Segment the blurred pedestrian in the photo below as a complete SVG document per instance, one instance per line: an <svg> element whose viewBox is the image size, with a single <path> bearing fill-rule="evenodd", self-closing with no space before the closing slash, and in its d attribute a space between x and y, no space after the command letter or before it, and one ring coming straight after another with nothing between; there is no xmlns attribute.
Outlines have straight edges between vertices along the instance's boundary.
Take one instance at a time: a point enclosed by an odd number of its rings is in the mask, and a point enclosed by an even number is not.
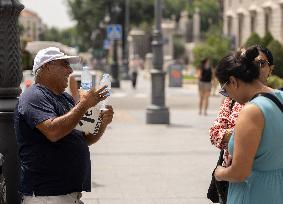
<svg viewBox="0 0 283 204"><path fill-rule="evenodd" d="M79 62L79 57L65 55L57 48L53 47L49 47L38 52L34 60L33 71L35 75L35 83L20 96L15 112L15 117L14 121L19 151L21 170L21 176L20 191L23 196L23 204L63 204L80 203L81 191L91 191L91 172L90 155L88 145L92 145L98 141L113 118L113 110L110 105L107 111L102 112L102 122L99 131L96 135L84 133L74 129L87 110L106 98L108 93L104 87L96 91L92 89L84 94L76 105L72 97L64 91L68 84L68 78L72 71L70 64Z"/></svg>
<svg viewBox="0 0 283 204"><path fill-rule="evenodd" d="M228 142L233 131L240 111L244 106L228 97L226 97L223 102L220 108L218 115L210 129L210 140L213 145L222 150L224 150L224 154L222 166L226 167L230 165L231 160L231 156L229 155L228 148ZM271 52L266 48L256 45L259 52L258 58L255 58L259 61L264 62L260 68L260 73L259 78L262 83L266 85L267 83L267 79L270 75L273 69L273 57ZM243 49L236 54L238 55L245 54L246 49ZM253 46L247 48L248 49L255 47Z"/></svg>
<svg viewBox="0 0 283 204"><path fill-rule="evenodd" d="M201 61L201 64L199 68L199 114L201 115L203 110L204 115L207 115L207 110L209 103L209 99L212 85L211 80L212 82L212 70L209 59L207 58L206 58Z"/></svg>
<svg viewBox="0 0 283 204"><path fill-rule="evenodd" d="M143 69L143 65L142 61L139 56L140 55L134 55L130 61L129 64L131 76L132 86L135 90L137 82L138 74L139 70L142 69Z"/></svg>
<svg viewBox="0 0 283 204"><path fill-rule="evenodd" d="M224 145L225 141L229 140L228 146L229 152L232 156L232 164L226 163L226 167L218 166L215 171L215 176L218 181L224 180L229 182L228 198L227 203L232 204L244 203L251 204L262 204L271 203L276 204L283 203L283 197L281 192L283 191L283 160L282 156L283 152L282 148L283 144L282 136L283 128L281 124L283 119L283 115L278 106L271 100L258 94L271 95L283 103L283 92L278 90L274 90L268 87L261 82L260 69L266 69L270 71L266 64L270 63L265 59L261 58L260 53L257 47L253 46L240 55L228 55L221 60L216 70L216 75L222 87L220 92L224 95L228 96L242 105L246 104L241 110L232 134L228 131L230 139L226 137L222 145Z"/></svg>

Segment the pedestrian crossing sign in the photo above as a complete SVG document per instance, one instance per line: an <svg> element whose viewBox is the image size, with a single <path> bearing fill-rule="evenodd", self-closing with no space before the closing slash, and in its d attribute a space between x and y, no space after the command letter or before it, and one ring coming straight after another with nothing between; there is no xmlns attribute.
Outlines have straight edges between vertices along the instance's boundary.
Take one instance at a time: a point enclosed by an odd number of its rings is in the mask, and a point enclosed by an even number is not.
<svg viewBox="0 0 283 204"><path fill-rule="evenodd" d="M107 35L108 39L113 40L121 40L122 36L122 28L121 24L110 24L112 25L108 25L107 28Z"/></svg>

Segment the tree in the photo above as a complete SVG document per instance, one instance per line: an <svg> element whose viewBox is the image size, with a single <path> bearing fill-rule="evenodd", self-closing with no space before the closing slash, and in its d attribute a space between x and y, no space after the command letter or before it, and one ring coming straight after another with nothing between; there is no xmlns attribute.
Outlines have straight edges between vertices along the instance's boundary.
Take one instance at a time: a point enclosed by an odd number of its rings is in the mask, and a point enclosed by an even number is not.
<svg viewBox="0 0 283 204"><path fill-rule="evenodd" d="M40 39L40 40L47 41L53 41L60 42L61 38L60 32L57 28L53 27L49 28L48 28L41 34Z"/></svg>
<svg viewBox="0 0 283 204"><path fill-rule="evenodd" d="M75 28L69 28L61 30L58 29L54 27L50 27L52 28L47 28L40 36L40 40L47 41L51 41L60 42L63 44L74 47L75 45L76 47L78 43L76 38L77 36L77 32Z"/></svg>
<svg viewBox="0 0 283 204"><path fill-rule="evenodd" d="M245 43L245 45L244 43L245 47L247 47L257 44L262 45L262 40L258 34L256 33L252 33Z"/></svg>
<svg viewBox="0 0 283 204"><path fill-rule="evenodd" d="M163 13L163 17L168 18L170 18L175 17L177 21L178 21L180 17L181 11L186 10L189 8L188 0L163 0L164 4Z"/></svg>
<svg viewBox="0 0 283 204"><path fill-rule="evenodd" d="M217 31L217 29L212 29L211 31L207 33L207 37L206 41L201 43L197 44L193 50L194 58L194 65L197 66L200 64L201 60L205 58L209 58L211 60L212 66L216 66L220 59L224 57L229 51L230 44L229 43L229 39L222 37Z"/></svg>
<svg viewBox="0 0 283 204"><path fill-rule="evenodd" d="M274 74L282 78L283 78L283 57L282 59L283 53L283 48L282 44L278 41L276 40L272 40L269 44L267 48L271 51L273 55L274 62L275 68L274 66L273 74Z"/></svg>
<svg viewBox="0 0 283 204"><path fill-rule="evenodd" d="M80 48L87 49L93 47L93 44L89 42L92 38L92 41L102 40L106 37L105 33L99 25L103 22L105 15L109 15L111 19L110 23L116 23L121 24L124 28L125 0L94 0L67 0L67 4L69 8L69 12L71 16L77 23L76 27L80 34L78 37L84 46ZM130 10L130 21L131 25L138 26L146 23L151 27L153 23L154 17L154 0L130 0L129 8ZM181 10L186 7L187 1L185 0L164 0L163 11L163 16L166 18L173 16L178 16ZM100 34L100 39L93 38L94 34ZM125 40L125 35L123 32L123 40ZM101 46L103 43L97 43ZM117 8L121 9L117 12Z"/></svg>
<svg viewBox="0 0 283 204"><path fill-rule="evenodd" d="M263 47L267 47L269 44L269 43L273 41L273 37L271 33L270 32L266 32L268 33L262 38L262 45Z"/></svg>
<svg viewBox="0 0 283 204"><path fill-rule="evenodd" d="M219 18L219 14L221 11L219 1L213 0L194 0L193 3L192 7L189 7L188 10L191 15L193 14L196 8L199 8L200 12L201 20L201 30L202 32L206 32L210 29L212 25L220 25L221 23L221 19Z"/></svg>

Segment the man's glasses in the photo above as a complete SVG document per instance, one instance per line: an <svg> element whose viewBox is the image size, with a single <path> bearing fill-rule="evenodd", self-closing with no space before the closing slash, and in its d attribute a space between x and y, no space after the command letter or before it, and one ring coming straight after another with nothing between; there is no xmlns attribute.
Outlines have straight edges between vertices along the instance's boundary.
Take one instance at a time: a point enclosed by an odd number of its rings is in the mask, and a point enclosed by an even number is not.
<svg viewBox="0 0 283 204"><path fill-rule="evenodd" d="M221 87L219 91L219 95L220 94L226 97L229 97L228 93L226 92L225 87L228 82L228 81L224 83Z"/></svg>

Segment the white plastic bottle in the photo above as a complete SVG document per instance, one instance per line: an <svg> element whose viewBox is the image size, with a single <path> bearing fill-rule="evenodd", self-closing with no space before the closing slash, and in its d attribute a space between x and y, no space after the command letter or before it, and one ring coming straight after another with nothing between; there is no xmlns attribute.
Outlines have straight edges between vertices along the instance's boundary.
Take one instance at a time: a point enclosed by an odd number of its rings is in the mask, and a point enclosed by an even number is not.
<svg viewBox="0 0 283 204"><path fill-rule="evenodd" d="M100 106L98 103L96 106L90 107L81 119L75 128L76 129L83 132L86 134L90 133L95 135L96 134L98 133L101 123L102 119L100 113L101 113ZM87 66L84 66L81 75L81 91L89 91L92 87L92 76Z"/></svg>
<svg viewBox="0 0 283 204"><path fill-rule="evenodd" d="M92 87L92 76L89 70L88 66L84 66L83 69L82 73L81 74L81 89L85 91L87 91L91 89Z"/></svg>
<svg viewBox="0 0 283 204"><path fill-rule="evenodd" d="M104 90L107 90L109 92L108 96L105 100L101 101L100 105L100 109L102 110L106 110L108 108L104 107L109 104L109 98L111 90L111 82L110 75L108 74L103 74L102 78L99 84L99 88L103 88L101 87L106 86L108 87Z"/></svg>

